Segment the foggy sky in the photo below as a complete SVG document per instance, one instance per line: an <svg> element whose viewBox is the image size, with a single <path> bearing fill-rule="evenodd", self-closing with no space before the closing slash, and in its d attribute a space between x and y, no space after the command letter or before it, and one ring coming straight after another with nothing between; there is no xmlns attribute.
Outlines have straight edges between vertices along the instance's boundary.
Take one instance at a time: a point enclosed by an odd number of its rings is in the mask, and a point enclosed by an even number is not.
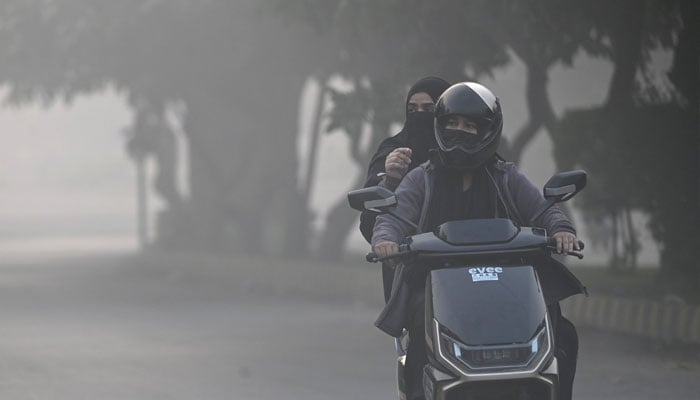
<svg viewBox="0 0 700 400"><path fill-rule="evenodd" d="M52 241L59 247L71 242L65 238L83 238L86 246L136 248L135 233L136 229L135 174L134 165L126 155L122 130L130 123L131 113L118 93L111 91L95 95L81 97L71 105L59 103L46 108L37 105L19 108L4 108L0 110L0 123L6 138L6 146L0 149L0 249L31 247L27 241L46 247L50 237L63 237L63 241ZM600 104L605 97L612 69L607 61L580 57L575 60L575 68L556 67L551 71L549 88L555 112L560 115L565 109ZM321 226L330 205L346 192L353 177L350 172L361 175L366 172L354 167L347 152L346 136L336 133L322 137L319 155L318 174L312 201L317 217L316 226ZM524 96L524 66L516 59L506 68L497 70L493 77L481 80L500 97L504 110L504 136L511 136L526 119L527 111ZM520 169L540 188L555 171L549 139L541 131L525 151ZM658 251L650 241L649 234L645 229L642 235L645 244L639 258L642 265L656 263ZM654 74L661 80L670 63L669 54L657 54ZM304 156L304 141L308 138L309 114L300 116L300 155ZM311 110L317 87L307 87L300 110L302 114ZM355 230L349 240L349 248L355 251L366 251L368 246ZM607 260L607 254L598 251L587 253L587 262L602 263ZM150 191L150 217L159 209L159 199ZM587 238L583 222L577 213L577 225L584 242ZM80 247L78 239L73 247Z"/></svg>

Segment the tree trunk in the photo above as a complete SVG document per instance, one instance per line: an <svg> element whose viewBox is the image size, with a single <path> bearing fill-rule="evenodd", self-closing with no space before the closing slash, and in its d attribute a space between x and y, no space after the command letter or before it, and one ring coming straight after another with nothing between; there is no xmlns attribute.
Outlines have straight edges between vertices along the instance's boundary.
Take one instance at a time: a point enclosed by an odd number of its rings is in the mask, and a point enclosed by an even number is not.
<svg viewBox="0 0 700 400"><path fill-rule="evenodd" d="M550 135L553 134L553 126L556 119L555 115L552 109L547 87L548 83L548 66L542 63L538 60L530 60L529 57L524 57L523 60L526 63L527 71L526 99L529 112L529 117L528 121L518 132L510 144L505 155L507 159L517 164L520 162L524 149L536 135L539 130L542 126L546 127Z"/></svg>
<svg viewBox="0 0 700 400"><path fill-rule="evenodd" d="M638 255L640 248L639 241L637 238L637 233L633 221L630 208L626 207L623 211L623 215L626 223L626 241L624 251L625 249L625 266L631 270L636 270L638 263Z"/></svg>
<svg viewBox="0 0 700 400"><path fill-rule="evenodd" d="M320 86L320 90L318 95L313 117L313 122L311 128L311 137L308 166L306 173L304 182L303 195L304 200L308 203L312 193L315 181L317 163L318 159L318 147L322 130L323 113L325 104L325 98L328 91L327 76L320 76L317 80Z"/></svg>
<svg viewBox="0 0 700 400"><path fill-rule="evenodd" d="M309 257L309 239L312 233L311 223L314 215L310 209L310 201L315 181L318 157L318 148L322 131L322 123L325 98L327 91L327 77L324 76L318 79L320 90L314 112L308 156L309 158L304 180L301 182L302 188L290 188L289 198L287 206L288 211L285 217L285 221L287 236L284 253L287 257L300 258Z"/></svg>
<svg viewBox="0 0 700 400"><path fill-rule="evenodd" d="M331 261L336 261L341 258L347 237L353 228L358 228L352 224L358 219L358 213L349 207L346 197L342 196L340 200L336 202L330 211L326 220L326 226L321 237L318 255L322 260ZM364 176L361 174L353 183L353 188L361 187L364 182Z"/></svg>
<svg viewBox="0 0 700 400"><path fill-rule="evenodd" d="M140 248L143 250L147 248L149 242L148 239L148 204L147 187L145 167L145 159L141 157L136 160L137 188L137 229Z"/></svg>
<svg viewBox="0 0 700 400"><path fill-rule="evenodd" d="M615 66L611 80L605 105L612 108L621 106L625 107L631 104L635 87L636 73L642 61L642 34L645 6L640 6L636 0L628 0L624 2L619 2L613 7L620 7L624 10L618 8L615 12L626 17L617 25L611 35L613 50L612 60Z"/></svg>
<svg viewBox="0 0 700 400"><path fill-rule="evenodd" d="M619 255L618 246L619 238L618 219L617 212L613 211L610 216L612 221L611 238L611 254L610 265L611 269L615 270L619 269Z"/></svg>
<svg viewBox="0 0 700 400"><path fill-rule="evenodd" d="M342 256L344 245L348 235L353 227L353 222L357 220L358 216L357 211L351 209L347 203L346 197L344 195L332 208L326 220L326 226L321 237L319 252L319 258L331 261L337 260ZM370 148L368 152L360 152L358 143L354 143L354 147L351 150L353 157L359 165L361 172L353 183L352 188L361 188L365 181L365 177L364 173L368 162L369 155L373 153L376 147ZM391 121L387 119L376 118L372 127L372 136L376 137L386 133L390 125Z"/></svg>

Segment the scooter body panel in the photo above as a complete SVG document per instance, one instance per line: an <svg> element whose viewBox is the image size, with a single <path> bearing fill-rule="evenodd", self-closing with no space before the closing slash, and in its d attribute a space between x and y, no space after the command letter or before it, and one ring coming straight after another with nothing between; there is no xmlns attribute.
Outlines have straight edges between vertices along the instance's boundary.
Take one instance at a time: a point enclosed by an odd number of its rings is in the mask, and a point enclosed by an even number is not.
<svg viewBox="0 0 700 400"><path fill-rule="evenodd" d="M545 320L546 308L541 290L533 266L468 265L463 267L439 269L431 271L429 281L430 287L427 293L432 304L432 317L443 327L450 331L454 338L465 344L475 346L521 343L529 342L542 326Z"/></svg>
<svg viewBox="0 0 700 400"><path fill-rule="evenodd" d="M423 385L427 399L505 399L515 398L553 400L557 398L558 378L557 360L553 355L553 336L546 306L535 268L529 265L480 265L432 269L426 280L426 339L434 364L428 364L424 370ZM486 368L473 368L465 362L469 357L458 358L450 349L456 344L465 354L468 349L485 354L491 351L497 353L503 349L533 349L532 356L520 365L502 365L494 364ZM531 347L537 343L537 348Z"/></svg>

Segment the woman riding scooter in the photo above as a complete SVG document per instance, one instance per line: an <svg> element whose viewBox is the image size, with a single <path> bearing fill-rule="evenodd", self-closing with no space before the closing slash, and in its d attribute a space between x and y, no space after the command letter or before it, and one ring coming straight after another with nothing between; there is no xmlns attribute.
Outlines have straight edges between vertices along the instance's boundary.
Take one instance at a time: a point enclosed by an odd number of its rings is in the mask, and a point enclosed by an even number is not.
<svg viewBox="0 0 700 400"><path fill-rule="evenodd" d="M535 186L511 164L498 159L495 152L501 138L503 119L499 100L489 89L477 83L463 82L450 86L437 101L434 121L435 135L439 148L430 161L411 171L402 180L395 193L399 201L395 213L418 226L418 232L431 232L444 222L455 220L495 218L507 218L519 225L527 225L546 201ZM406 362L409 400L424 398L421 380L423 368L427 361L424 337L424 275L414 274L408 283L411 290L407 328L411 339ZM561 316L557 302L547 304L556 326L556 343L561 365L560 399L570 399L575 371L578 343L575 329L571 323ZM372 246L378 257L386 257L397 253L402 239L417 232L409 225L390 215L379 215L373 231ZM579 250L573 225L557 207L551 207L532 223L546 229L556 241L557 251L563 253Z"/></svg>

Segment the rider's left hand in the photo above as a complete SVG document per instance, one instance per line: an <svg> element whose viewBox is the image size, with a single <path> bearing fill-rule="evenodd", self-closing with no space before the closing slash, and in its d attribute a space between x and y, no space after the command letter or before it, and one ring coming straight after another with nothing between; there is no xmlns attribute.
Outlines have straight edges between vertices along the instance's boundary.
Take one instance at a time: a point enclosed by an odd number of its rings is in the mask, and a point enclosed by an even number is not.
<svg viewBox="0 0 700 400"><path fill-rule="evenodd" d="M576 235L570 232L558 232L553 235L553 237L556 241L557 253L561 254L565 254L576 250L576 251L580 250L576 236Z"/></svg>

